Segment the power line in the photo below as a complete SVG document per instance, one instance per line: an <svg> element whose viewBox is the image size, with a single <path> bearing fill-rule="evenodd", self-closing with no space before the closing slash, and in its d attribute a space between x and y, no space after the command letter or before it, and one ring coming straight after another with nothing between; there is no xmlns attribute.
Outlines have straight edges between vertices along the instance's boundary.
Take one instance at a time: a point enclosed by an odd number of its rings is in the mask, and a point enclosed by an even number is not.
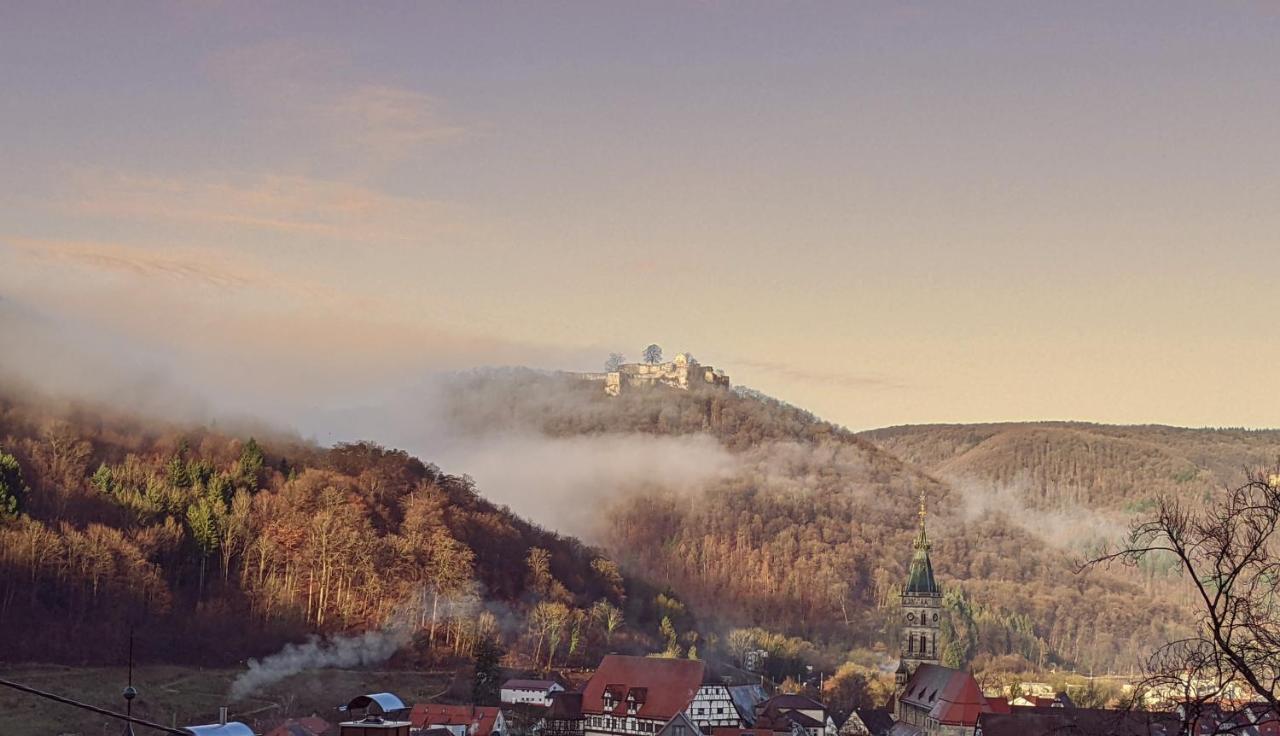
<svg viewBox="0 0 1280 736"><path fill-rule="evenodd" d="M139 725L177 736L191 736L191 732L170 727L84 703L18 683L0 678L0 685L56 702L96 713L127 722Z"/></svg>

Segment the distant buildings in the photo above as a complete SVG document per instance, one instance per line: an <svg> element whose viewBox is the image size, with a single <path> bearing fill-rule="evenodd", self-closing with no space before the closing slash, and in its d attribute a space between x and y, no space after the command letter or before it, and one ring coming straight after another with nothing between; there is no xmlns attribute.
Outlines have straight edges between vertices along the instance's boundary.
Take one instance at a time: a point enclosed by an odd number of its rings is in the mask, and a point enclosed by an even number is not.
<svg viewBox="0 0 1280 736"><path fill-rule="evenodd" d="M1182 736L1183 722L1173 713L1101 709L1070 708L1064 707L1034 708L1017 707L1006 713L986 713L981 715L971 733L975 736L1091 736L1095 734L1110 736ZM1254 729L1236 731L1208 731L1220 734L1237 733L1241 736L1260 733Z"/></svg>
<svg viewBox="0 0 1280 736"><path fill-rule="evenodd" d="M419 703L412 708L409 715L414 731L437 731L433 736L508 736L508 727L502 712L498 707L492 707L469 705L449 705L433 703Z"/></svg>
<svg viewBox="0 0 1280 736"><path fill-rule="evenodd" d="M614 396L639 388L662 386L686 390L701 385L707 386L730 387L729 377L710 366L704 366L687 353L682 353L669 362L647 363L624 363L615 370L603 373L592 373L574 374L584 379L603 382L607 395Z"/></svg>
<svg viewBox="0 0 1280 736"><path fill-rule="evenodd" d="M502 703L510 705L524 704L546 707L551 705L553 695L558 692L562 692L566 689L558 682L551 680L521 679L511 679L503 683L500 690L500 698Z"/></svg>
<svg viewBox="0 0 1280 736"><path fill-rule="evenodd" d="M756 707L755 730L768 730L775 734L789 734L793 736L837 736L838 731L833 718L828 712L825 705L806 696L795 694L778 694Z"/></svg>

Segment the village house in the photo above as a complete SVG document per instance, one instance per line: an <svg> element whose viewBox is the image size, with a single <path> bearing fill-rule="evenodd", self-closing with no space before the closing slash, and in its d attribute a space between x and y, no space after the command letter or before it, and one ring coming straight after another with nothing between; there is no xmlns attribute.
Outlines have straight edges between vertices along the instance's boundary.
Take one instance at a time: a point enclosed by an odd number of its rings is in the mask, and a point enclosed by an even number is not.
<svg viewBox="0 0 1280 736"><path fill-rule="evenodd" d="M657 736L700 736L702 732L697 724L693 722L687 714L683 712L677 714L660 729Z"/></svg>
<svg viewBox="0 0 1280 736"><path fill-rule="evenodd" d="M500 699L503 704L514 705L532 705L544 707L550 706L553 694L565 691L564 686L554 680L522 679L510 679L503 683L500 689Z"/></svg>
<svg viewBox="0 0 1280 736"><path fill-rule="evenodd" d="M708 683L700 686L685 713L698 725L702 733L711 733L713 729L720 727L741 727L754 721L754 712L743 714L730 686ZM739 690L739 698L743 698L743 692Z"/></svg>
<svg viewBox="0 0 1280 736"><path fill-rule="evenodd" d="M840 736L888 736L894 724L892 713L886 708L865 708L858 709L851 713L839 730Z"/></svg>
<svg viewBox="0 0 1280 736"><path fill-rule="evenodd" d="M551 696L551 702L538 728L539 736L583 736L583 728L584 718L582 710L583 693L579 692L554 692Z"/></svg>
<svg viewBox="0 0 1280 736"><path fill-rule="evenodd" d="M508 736L508 727L501 710L497 707L466 705L449 705L433 703L415 704L409 714L409 719L415 733L431 730L440 730L440 736L446 731L451 736Z"/></svg>
<svg viewBox="0 0 1280 736"><path fill-rule="evenodd" d="M677 715L685 712L692 704L702 684L704 673L703 663L696 660L615 655L606 655L585 687L582 696L583 736L654 736Z"/></svg>
<svg viewBox="0 0 1280 736"><path fill-rule="evenodd" d="M837 736L838 730L833 718L822 703L799 694L779 694L758 705L753 727L758 730L768 729L776 733L790 733L799 736Z"/></svg>

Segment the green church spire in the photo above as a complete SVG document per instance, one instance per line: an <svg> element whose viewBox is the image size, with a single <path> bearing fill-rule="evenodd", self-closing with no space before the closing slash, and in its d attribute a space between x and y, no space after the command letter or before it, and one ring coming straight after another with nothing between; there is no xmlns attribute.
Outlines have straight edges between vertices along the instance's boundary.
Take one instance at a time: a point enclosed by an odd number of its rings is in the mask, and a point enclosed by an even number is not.
<svg viewBox="0 0 1280 736"><path fill-rule="evenodd" d="M927 538L925 520L927 516L924 491L920 495L919 518L919 530L913 545L915 551L911 562L907 584L904 593L911 594L941 594L940 589L935 580L929 556L929 552L931 545Z"/></svg>

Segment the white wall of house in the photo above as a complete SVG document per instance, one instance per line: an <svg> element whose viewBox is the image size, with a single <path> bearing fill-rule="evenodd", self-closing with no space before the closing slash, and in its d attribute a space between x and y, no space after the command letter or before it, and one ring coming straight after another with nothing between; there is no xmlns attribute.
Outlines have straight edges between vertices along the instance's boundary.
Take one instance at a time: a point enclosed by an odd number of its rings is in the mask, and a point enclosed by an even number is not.
<svg viewBox="0 0 1280 736"><path fill-rule="evenodd" d="M547 707L551 704L552 693L564 691L563 687L557 683L553 683L546 689L502 688L500 692L501 702L505 704L526 704Z"/></svg>
<svg viewBox="0 0 1280 736"><path fill-rule="evenodd" d="M594 714L586 714L583 726L584 736L652 736L660 731L665 724L663 721L639 718L632 716L621 716Z"/></svg>
<svg viewBox="0 0 1280 736"><path fill-rule="evenodd" d="M701 728L710 727L730 727L741 728L750 725L742 721L726 686L711 684L704 684L699 689L685 712L693 722Z"/></svg>

